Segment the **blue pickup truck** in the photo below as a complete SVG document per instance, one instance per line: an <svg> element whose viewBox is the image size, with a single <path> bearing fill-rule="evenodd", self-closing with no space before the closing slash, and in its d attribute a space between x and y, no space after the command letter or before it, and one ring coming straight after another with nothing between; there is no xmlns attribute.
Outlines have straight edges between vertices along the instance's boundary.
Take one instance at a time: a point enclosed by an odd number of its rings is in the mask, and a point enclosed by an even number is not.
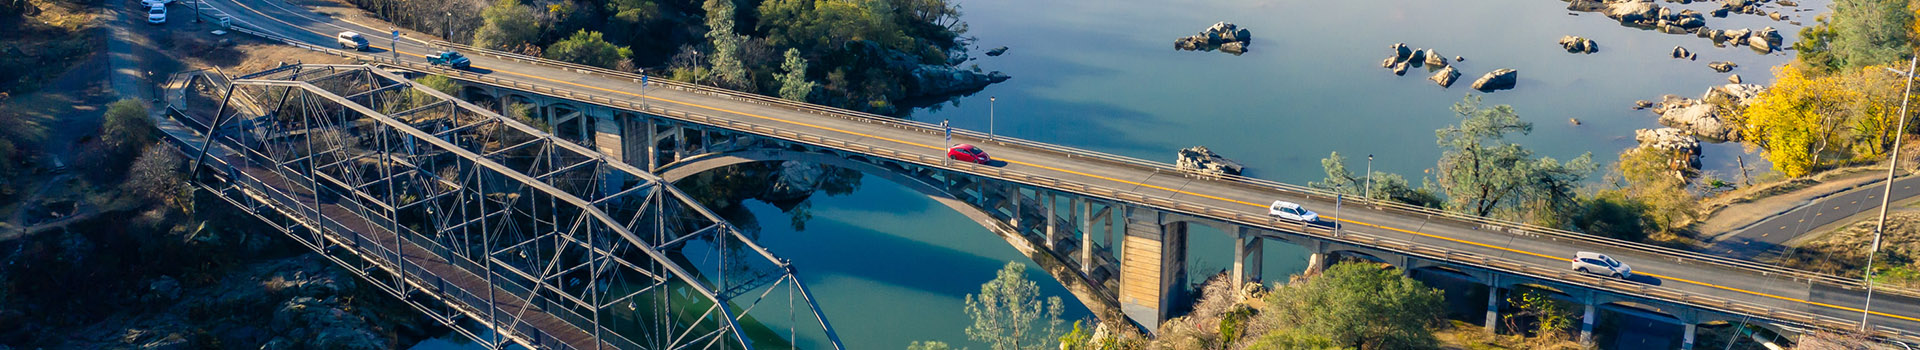
<svg viewBox="0 0 1920 350"><path fill-rule="evenodd" d="M457 52L451 51L440 51L431 55L425 56L430 64L437 65L448 66L457 69L466 69L470 67L470 59L461 55Z"/></svg>

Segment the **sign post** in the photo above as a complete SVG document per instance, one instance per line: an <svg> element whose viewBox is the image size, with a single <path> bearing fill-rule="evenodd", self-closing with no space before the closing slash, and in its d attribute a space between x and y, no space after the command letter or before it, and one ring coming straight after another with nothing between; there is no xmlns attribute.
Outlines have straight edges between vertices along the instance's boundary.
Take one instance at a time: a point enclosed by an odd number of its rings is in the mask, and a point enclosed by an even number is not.
<svg viewBox="0 0 1920 350"><path fill-rule="evenodd" d="M399 52L397 44L397 41L400 36L400 31L396 29L391 31L391 42L390 51L392 52L396 65L399 60Z"/></svg>
<svg viewBox="0 0 1920 350"><path fill-rule="evenodd" d="M942 127L945 140L945 146L949 148L953 146L952 139L952 129L949 124L949 120L943 120L940 126ZM943 165L949 164L947 155L943 153L941 156L943 160Z"/></svg>

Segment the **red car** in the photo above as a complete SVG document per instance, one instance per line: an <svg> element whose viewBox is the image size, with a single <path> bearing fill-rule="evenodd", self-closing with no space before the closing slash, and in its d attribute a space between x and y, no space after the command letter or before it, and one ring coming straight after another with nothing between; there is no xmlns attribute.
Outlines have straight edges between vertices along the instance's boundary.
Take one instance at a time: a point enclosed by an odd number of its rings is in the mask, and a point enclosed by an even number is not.
<svg viewBox="0 0 1920 350"><path fill-rule="evenodd" d="M986 165L991 163L992 159L987 153L972 145L968 144L959 144L948 149L947 155L950 159Z"/></svg>

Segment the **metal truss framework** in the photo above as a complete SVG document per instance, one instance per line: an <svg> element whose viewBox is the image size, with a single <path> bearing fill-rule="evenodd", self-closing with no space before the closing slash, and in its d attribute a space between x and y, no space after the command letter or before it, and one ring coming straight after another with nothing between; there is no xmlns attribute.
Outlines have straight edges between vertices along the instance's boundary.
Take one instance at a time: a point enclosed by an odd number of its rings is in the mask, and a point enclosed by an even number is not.
<svg viewBox="0 0 1920 350"><path fill-rule="evenodd" d="M244 76L230 84L199 144L194 170L196 182L217 195L254 212L316 251L324 252L380 287L492 349L515 344L532 348L585 349L754 348L747 331L762 325L746 321L746 314L775 292L789 292L788 313L809 312L836 349L842 345L789 264L656 176L524 124L417 84L395 73L360 65L293 65ZM437 307L421 302L422 294L440 302ZM353 251L349 259L333 252Z"/></svg>

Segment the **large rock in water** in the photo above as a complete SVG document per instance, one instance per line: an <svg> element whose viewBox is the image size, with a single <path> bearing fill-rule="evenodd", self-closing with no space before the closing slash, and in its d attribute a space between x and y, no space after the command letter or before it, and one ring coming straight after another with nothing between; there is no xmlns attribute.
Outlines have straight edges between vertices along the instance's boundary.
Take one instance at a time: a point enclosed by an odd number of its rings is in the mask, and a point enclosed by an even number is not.
<svg viewBox="0 0 1920 350"><path fill-rule="evenodd" d="M1770 26L1754 32L1747 38L1747 44L1752 47L1755 51L1760 51L1764 53L1769 53L1778 49L1782 43L1783 39L1776 29Z"/></svg>
<svg viewBox="0 0 1920 350"><path fill-rule="evenodd" d="M1251 44L1251 35L1249 30L1243 29L1234 24L1222 21L1215 24L1193 36L1176 39L1175 48L1179 50L1211 50L1218 49L1238 55L1247 51L1247 47Z"/></svg>
<svg viewBox="0 0 1920 350"><path fill-rule="evenodd" d="M1517 71L1512 69L1505 69L1503 68L1487 73L1473 83L1472 88L1485 92L1488 92L1513 88L1517 82Z"/></svg>
<svg viewBox="0 0 1920 350"><path fill-rule="evenodd" d="M1178 151L1176 164L1179 169L1214 175L1240 175L1245 167L1239 163L1225 158L1203 146L1196 146L1191 148L1183 149Z"/></svg>
<svg viewBox="0 0 1920 350"><path fill-rule="evenodd" d="M1650 1L1636 0L1626 0L1628 1L1613 2L1607 3L1607 8L1605 15L1624 23L1637 23L1657 20L1659 7Z"/></svg>
<svg viewBox="0 0 1920 350"><path fill-rule="evenodd" d="M1432 49L1427 49L1425 55L1425 65L1432 69L1444 68L1450 65L1447 58L1441 55Z"/></svg>
<svg viewBox="0 0 1920 350"><path fill-rule="evenodd" d="M1450 65L1439 70L1432 76L1428 79L1435 82L1443 88L1449 88L1457 79L1461 74Z"/></svg>
<svg viewBox="0 0 1920 350"><path fill-rule="evenodd" d="M1683 47L1679 46L1675 46L1671 54L1672 58L1693 60L1696 56L1693 52Z"/></svg>
<svg viewBox="0 0 1920 350"><path fill-rule="evenodd" d="M1718 114L1716 105L1707 103L1697 103L1687 107L1668 109L1663 112L1658 120L1660 124L1669 127L1686 130L1700 137L1713 141L1735 141L1739 140L1738 130L1724 122Z"/></svg>
<svg viewBox="0 0 1920 350"><path fill-rule="evenodd" d="M1729 61L1716 61L1708 64L1708 67L1720 73L1725 73L1730 71L1737 67L1737 64Z"/></svg>
<svg viewBox="0 0 1920 350"><path fill-rule="evenodd" d="M1705 102L1729 106L1746 107L1756 102L1759 94L1765 90L1764 86L1753 84L1744 84L1734 83L1710 88L1700 99Z"/></svg>
<svg viewBox="0 0 1920 350"><path fill-rule="evenodd" d="M927 64L921 65L912 71L912 80L906 90L907 97L936 96L947 95L978 90L991 84L1007 81L1011 77L998 71L984 73L952 66Z"/></svg>
<svg viewBox="0 0 1920 350"><path fill-rule="evenodd" d="M1641 148L1650 148L1671 151L1680 151L1689 154L1699 154L1700 146L1697 138L1684 130L1673 128L1660 128L1658 129L1639 129L1635 131L1635 139Z"/></svg>
<svg viewBox="0 0 1920 350"><path fill-rule="evenodd" d="M1589 39L1577 36L1567 35L1559 40L1559 44L1569 53L1583 53L1590 54L1597 51L1597 44L1593 41Z"/></svg>

